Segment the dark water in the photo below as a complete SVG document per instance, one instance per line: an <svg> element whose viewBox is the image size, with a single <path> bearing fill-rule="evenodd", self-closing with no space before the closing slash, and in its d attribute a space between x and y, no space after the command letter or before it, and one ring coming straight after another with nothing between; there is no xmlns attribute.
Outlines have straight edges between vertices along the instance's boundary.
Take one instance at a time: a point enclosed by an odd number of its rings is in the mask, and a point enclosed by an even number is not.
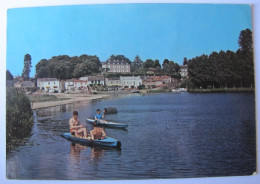
<svg viewBox="0 0 260 184"><path fill-rule="evenodd" d="M200 94L179 93L173 94L132 95L87 103L72 104L38 110L34 116L38 118L46 117L51 119L40 121L35 121L33 135L28 139L26 144L20 146L7 156L7 177L17 179L139 179L162 178L179 178L196 177L250 175L256 170L255 102L253 93L217 94ZM81 121L85 125L85 118L93 117L97 108L118 107L118 114L106 116L106 119L129 124L128 131L117 129L105 129L108 135L122 141L122 151L114 149L100 149L74 144L59 136L63 132L68 131L68 120L71 116L73 110L78 110Z"/></svg>

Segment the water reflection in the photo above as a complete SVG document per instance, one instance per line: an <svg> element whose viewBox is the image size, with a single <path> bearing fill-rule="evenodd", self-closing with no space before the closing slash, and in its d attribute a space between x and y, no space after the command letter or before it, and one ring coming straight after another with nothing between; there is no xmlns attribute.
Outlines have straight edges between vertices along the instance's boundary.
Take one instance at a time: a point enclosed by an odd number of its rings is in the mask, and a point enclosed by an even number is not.
<svg viewBox="0 0 260 184"><path fill-rule="evenodd" d="M70 158L71 158L77 162L81 161L80 160L80 157L81 151L85 150L87 147L87 146L76 143L71 142L70 147Z"/></svg>

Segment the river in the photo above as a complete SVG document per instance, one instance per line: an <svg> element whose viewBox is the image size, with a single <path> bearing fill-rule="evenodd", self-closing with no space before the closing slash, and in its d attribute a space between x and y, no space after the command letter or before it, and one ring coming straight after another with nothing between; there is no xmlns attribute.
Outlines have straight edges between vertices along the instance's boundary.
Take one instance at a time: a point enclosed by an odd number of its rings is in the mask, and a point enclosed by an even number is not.
<svg viewBox="0 0 260 184"><path fill-rule="evenodd" d="M25 144L21 145L7 155L7 178L14 179L113 179L140 179L163 178L179 178L250 175L256 170L256 144L255 97L253 93L228 93L202 94L180 93L165 93L163 94L137 94L114 97L90 102L64 105L42 109L34 111L35 121L31 136L25 140ZM91 126L85 123L85 119L93 117L97 108L103 109L105 107L115 107L119 110L117 114L107 115L105 119L129 124L127 130L106 128L107 135L121 141L122 145L121 150L113 149L101 149L73 143L61 137L60 133L69 131L68 121L74 110L79 111L79 120L91 130Z"/></svg>

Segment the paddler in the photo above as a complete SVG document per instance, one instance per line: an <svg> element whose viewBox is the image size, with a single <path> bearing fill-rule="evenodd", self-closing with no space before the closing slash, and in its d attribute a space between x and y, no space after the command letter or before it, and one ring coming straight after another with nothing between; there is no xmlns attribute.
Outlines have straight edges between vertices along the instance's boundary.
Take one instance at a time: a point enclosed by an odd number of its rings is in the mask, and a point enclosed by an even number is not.
<svg viewBox="0 0 260 184"><path fill-rule="evenodd" d="M80 134L81 138L85 138L86 140L87 136L87 130L84 126L83 128L83 125L80 125L78 118L78 112L76 111L73 112L73 117L69 119L70 132L73 136L74 133L76 137L79 137Z"/></svg>
<svg viewBox="0 0 260 184"><path fill-rule="evenodd" d="M98 139L102 139L106 138L106 134L103 128L101 127L100 126L97 121L96 119L93 124L93 130L90 131L90 135L92 140Z"/></svg>
<svg viewBox="0 0 260 184"><path fill-rule="evenodd" d="M100 120L104 118L105 118L105 109L103 112L103 116L100 112L100 109L97 109L96 111L95 120Z"/></svg>

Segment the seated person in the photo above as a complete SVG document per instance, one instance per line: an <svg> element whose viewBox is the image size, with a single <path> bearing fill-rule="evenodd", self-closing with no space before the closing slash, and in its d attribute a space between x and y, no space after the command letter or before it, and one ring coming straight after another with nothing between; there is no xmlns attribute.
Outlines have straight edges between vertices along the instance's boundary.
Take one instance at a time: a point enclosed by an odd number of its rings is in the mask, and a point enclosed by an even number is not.
<svg viewBox="0 0 260 184"><path fill-rule="evenodd" d="M97 122L98 121L94 121L93 126L93 130L90 131L90 135L92 140L97 139L102 139L106 138L106 134L103 128L101 127L100 126Z"/></svg>
<svg viewBox="0 0 260 184"><path fill-rule="evenodd" d="M95 120L100 120L104 118L105 116L105 109L103 115L100 113L100 109L97 109L96 111Z"/></svg>
<svg viewBox="0 0 260 184"><path fill-rule="evenodd" d="M87 138L87 129L83 127L84 126L79 124L78 116L78 112L76 111L73 112L73 117L69 119L70 132L73 136L74 133L76 137L82 136L80 137L83 138L81 137L86 138Z"/></svg>

